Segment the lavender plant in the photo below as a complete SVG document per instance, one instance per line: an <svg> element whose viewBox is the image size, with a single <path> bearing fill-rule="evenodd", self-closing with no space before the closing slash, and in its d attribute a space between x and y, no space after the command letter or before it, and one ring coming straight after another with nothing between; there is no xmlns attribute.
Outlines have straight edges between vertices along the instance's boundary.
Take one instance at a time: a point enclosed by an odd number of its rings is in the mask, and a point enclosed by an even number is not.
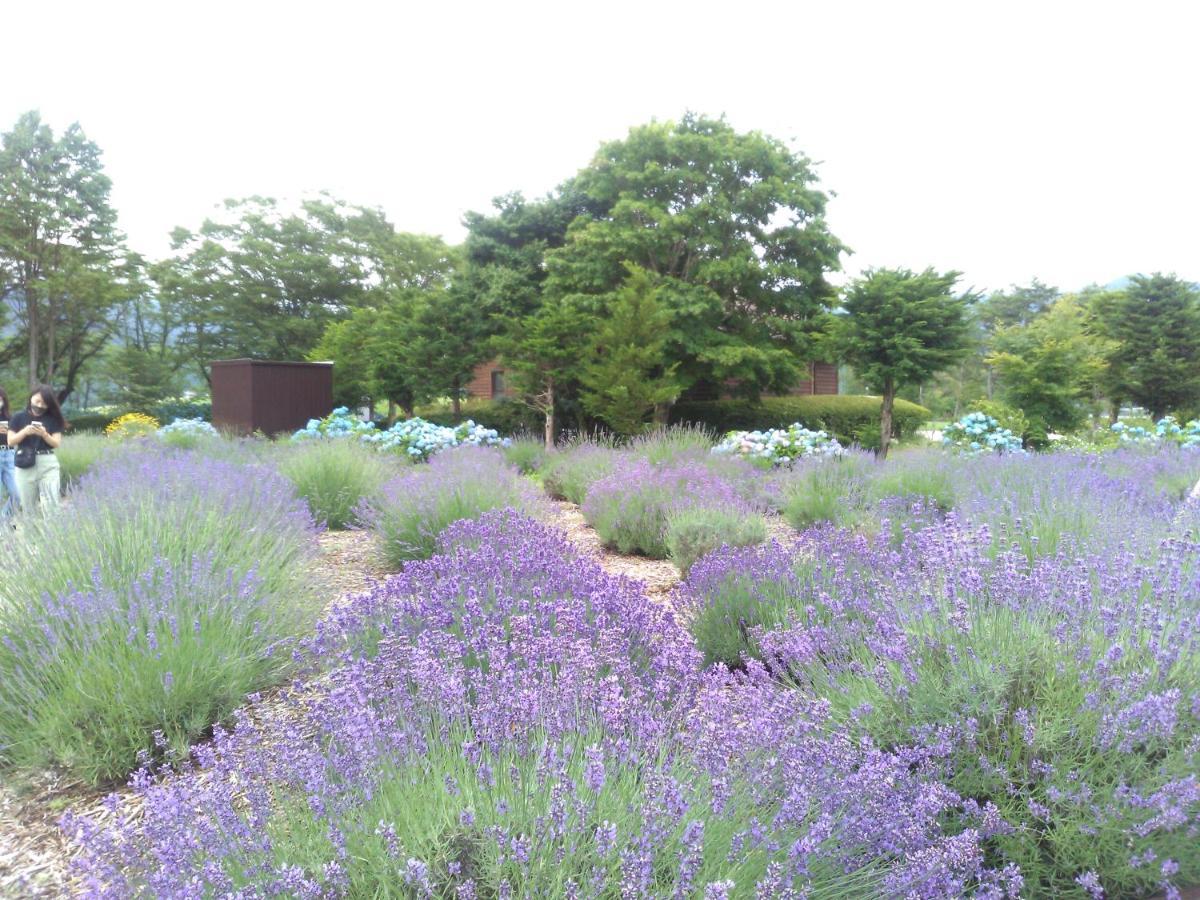
<svg viewBox="0 0 1200 900"><path fill-rule="evenodd" d="M724 546L737 547L758 544L766 540L766 524L762 515L715 507L694 507L680 510L667 519L664 537L668 557L685 576L695 562L710 552Z"/></svg>
<svg viewBox="0 0 1200 900"><path fill-rule="evenodd" d="M550 497L582 505L592 484L610 473L621 456L612 446L595 439L585 439L573 442L549 455L543 470L543 484Z"/></svg>
<svg viewBox="0 0 1200 900"><path fill-rule="evenodd" d="M5 764L27 770L59 767L91 785L113 783L138 768L142 754L185 754L190 744L244 701L246 694L275 682L287 665L286 643L302 628L303 618L291 598L268 594L253 573L241 577L215 566L211 555L178 570L165 560L119 592L99 583L55 597L33 599L6 615L0 657L0 756Z"/></svg>
<svg viewBox="0 0 1200 900"><path fill-rule="evenodd" d="M536 489L507 464L501 452L490 448L462 447L444 451L431 458L428 465L392 479L373 497L364 498L355 509L356 517L380 536L385 560L396 569L409 560L429 558L436 551L438 533L455 521L475 518L489 510L510 507L531 511L539 507Z"/></svg>
<svg viewBox="0 0 1200 900"><path fill-rule="evenodd" d="M329 440L325 441L309 441L281 448L277 469L293 484L298 495L305 500L315 519L332 529L343 529L356 523L355 509L366 499L374 497L389 478L397 474L405 464L399 455L382 455L373 449L358 442Z"/></svg>
<svg viewBox="0 0 1200 900"><path fill-rule="evenodd" d="M109 441L103 434L90 432L78 434L71 432L56 451L64 493L71 491L83 476L114 447L114 442Z"/></svg>
<svg viewBox="0 0 1200 900"><path fill-rule="evenodd" d="M513 437L503 450L506 460L521 473L526 475L538 472L545 466L548 456L543 439L537 436L524 434Z"/></svg>
<svg viewBox="0 0 1200 900"><path fill-rule="evenodd" d="M618 464L610 474L594 483L583 504L583 514L607 545L626 553L637 553L656 558L664 558L668 556L667 535L668 522L688 509L718 509L748 518L758 514L758 509L744 498L734 482L715 473L706 462L685 458L674 462L657 465L639 457L627 457Z"/></svg>
<svg viewBox="0 0 1200 900"><path fill-rule="evenodd" d="M154 752L154 732L161 732L164 743L178 750L231 711L247 693L277 681L287 669L287 654L277 650L311 623L316 603L308 565L316 549L313 520L282 478L270 470L222 463L141 446L113 456L84 477L72 498L70 514L31 521L3 548L6 576L0 587L0 752L5 764L27 767L53 763L94 784L118 778L134 769L138 750Z"/></svg>
<svg viewBox="0 0 1200 900"><path fill-rule="evenodd" d="M1200 569L1197 565L1197 515L1177 521L1178 535L1142 558L1130 550L1097 554L1064 545L1055 555L1027 557L1019 542L996 554L988 530L964 527L955 517L913 533L904 547L832 531L810 531L793 557L777 552L721 550L694 567L684 593L698 610L691 623L707 659L735 650L762 659L773 675L805 695L825 698L840 732L916 760L933 781L994 810L996 826L983 842L989 857L1018 868L1031 895L1081 894L1086 888L1116 896L1139 896L1200 880L1200 857L1195 852L1200 793L1194 774L1200 759L1200 626ZM966 833L972 823L951 817L948 831ZM726 639L732 622L744 637L740 648Z"/></svg>
<svg viewBox="0 0 1200 900"><path fill-rule="evenodd" d="M135 778L139 813L114 801L112 824L70 815L64 825L82 846L78 862L91 896L233 895L286 896L748 896L908 894L955 897L977 888L996 896L1019 889L1019 875L987 870L979 840L990 826L990 808L965 808L977 830L947 835L938 819L965 807L960 798L916 773L908 756L858 746L829 732L827 706L774 683L761 668L742 676L698 673L696 653L669 611L645 602L636 584L606 575L541 526L505 511L456 524L442 540L443 555L420 563L335 612L310 645L315 664L334 666L284 713L247 717L197 753L198 770L156 782L148 773Z"/></svg>

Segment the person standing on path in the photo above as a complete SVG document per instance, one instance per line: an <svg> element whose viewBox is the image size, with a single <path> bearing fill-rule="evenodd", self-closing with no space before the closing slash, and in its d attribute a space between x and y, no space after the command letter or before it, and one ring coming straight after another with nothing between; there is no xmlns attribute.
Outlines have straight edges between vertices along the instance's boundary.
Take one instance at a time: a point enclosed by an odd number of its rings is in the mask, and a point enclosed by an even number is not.
<svg viewBox="0 0 1200 900"><path fill-rule="evenodd" d="M10 420L7 435L7 442L10 448L20 448L14 452L16 485L22 511L29 512L39 508L43 511L58 507L60 496L60 468L54 452L61 443L65 422L53 389L46 385L40 385L32 393L27 410L18 413ZM27 465L23 465L22 455L30 461Z"/></svg>
<svg viewBox="0 0 1200 900"><path fill-rule="evenodd" d="M7 519L14 515L19 507L19 497L15 479L13 459L14 453L7 443L7 435L10 417L10 407L6 392L0 387L0 487L3 491L4 497L3 505L0 509L0 519Z"/></svg>

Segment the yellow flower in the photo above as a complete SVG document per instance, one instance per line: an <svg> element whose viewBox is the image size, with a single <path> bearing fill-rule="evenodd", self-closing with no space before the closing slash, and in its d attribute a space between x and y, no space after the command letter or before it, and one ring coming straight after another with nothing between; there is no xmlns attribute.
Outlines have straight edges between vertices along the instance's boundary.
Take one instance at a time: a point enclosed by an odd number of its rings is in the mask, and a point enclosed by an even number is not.
<svg viewBox="0 0 1200 900"><path fill-rule="evenodd" d="M105 433L108 437L120 440L132 437L148 436L156 432L159 427L159 422L153 417L139 412L131 412L121 416L109 424L105 429Z"/></svg>

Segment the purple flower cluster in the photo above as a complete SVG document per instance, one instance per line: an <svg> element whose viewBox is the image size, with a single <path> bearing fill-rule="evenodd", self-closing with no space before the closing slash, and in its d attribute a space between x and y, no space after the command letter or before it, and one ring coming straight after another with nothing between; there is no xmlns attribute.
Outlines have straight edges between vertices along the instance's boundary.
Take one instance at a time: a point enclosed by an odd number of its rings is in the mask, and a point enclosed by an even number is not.
<svg viewBox="0 0 1200 900"><path fill-rule="evenodd" d="M380 535L388 563L398 567L408 560L429 558L435 552L439 533L449 525L461 519L472 519L490 510L511 507L533 512L540 506L538 491L512 467L498 449L464 446L444 451L431 458L430 463L387 482L378 496L364 499L354 511L357 519Z"/></svg>
<svg viewBox="0 0 1200 900"><path fill-rule="evenodd" d="M280 705L241 716L236 728L196 751L195 769L157 779L145 772L134 781L141 803L118 807L111 823L71 815L63 824L82 846L79 868L91 896L346 896L390 890L418 896L803 896L807 890L923 896L1014 895L1019 877L985 869L981 841L998 827L991 807L969 804L929 776L928 751L879 749L833 729L830 703L782 685L757 665L742 674L703 669L689 635L668 609L646 601L637 583L607 575L554 532L510 510L455 524L440 537L439 554L355 598L324 621L303 655L317 675ZM970 826L948 833L938 823L952 814Z"/></svg>
<svg viewBox="0 0 1200 900"><path fill-rule="evenodd" d="M1147 556L1131 547L1094 554L1074 540L1063 540L1056 553L1026 555L1027 525L1011 527L998 551L989 529L968 527L953 513L937 524L907 534L901 546L825 528L806 531L793 551L777 546L716 552L696 565L678 595L706 658L723 658L733 647L803 695L822 698L839 733L918 759L920 772L973 802L992 804L995 827L980 836L990 851L1020 867L1025 884L1041 893L1069 890L1093 866L1111 895L1156 889L1159 880L1130 862L1131 856L1150 849L1181 862L1186 880L1200 879L1200 781L1195 777L1200 761L1200 543L1184 527ZM949 817L963 834L973 827L966 804ZM1054 860L1043 857L1043 840L1055 841ZM1142 498L1150 509L1160 501L1148 493Z"/></svg>

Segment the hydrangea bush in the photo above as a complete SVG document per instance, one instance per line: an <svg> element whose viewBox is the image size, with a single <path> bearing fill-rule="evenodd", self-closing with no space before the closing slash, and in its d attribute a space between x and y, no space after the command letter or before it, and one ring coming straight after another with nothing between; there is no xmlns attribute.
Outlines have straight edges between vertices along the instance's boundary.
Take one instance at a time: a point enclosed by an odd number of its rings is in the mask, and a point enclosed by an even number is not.
<svg viewBox="0 0 1200 900"><path fill-rule="evenodd" d="M1161 439L1172 442L1188 449L1200 447L1200 419L1192 419L1184 425L1180 424L1174 416L1165 416L1156 425L1155 433Z"/></svg>
<svg viewBox="0 0 1200 900"><path fill-rule="evenodd" d="M943 446L968 454L979 454L992 452L1003 453L1024 453L1020 436L1005 428L993 417L981 412L971 412L943 430Z"/></svg>
<svg viewBox="0 0 1200 900"><path fill-rule="evenodd" d="M402 454L416 461L425 461L439 451L458 446L507 446L510 439L500 437L497 431L477 424L470 420L453 427L436 425L418 417L397 422L385 430L377 429L373 423L363 421L351 415L346 407L339 407L322 419L313 419L292 435L292 441L303 441L321 438L355 438L378 449Z"/></svg>
<svg viewBox="0 0 1200 900"><path fill-rule="evenodd" d="M194 448L203 441L219 438L219 433L208 421L198 418L176 418L169 424L157 429L157 436L159 440L172 446L184 448Z"/></svg>
<svg viewBox="0 0 1200 900"><path fill-rule="evenodd" d="M733 455L775 466L791 465L797 459L816 456L836 456L843 453L843 449L837 440L824 431L813 431L797 422L785 428L759 431L731 431L712 449L713 453Z"/></svg>

